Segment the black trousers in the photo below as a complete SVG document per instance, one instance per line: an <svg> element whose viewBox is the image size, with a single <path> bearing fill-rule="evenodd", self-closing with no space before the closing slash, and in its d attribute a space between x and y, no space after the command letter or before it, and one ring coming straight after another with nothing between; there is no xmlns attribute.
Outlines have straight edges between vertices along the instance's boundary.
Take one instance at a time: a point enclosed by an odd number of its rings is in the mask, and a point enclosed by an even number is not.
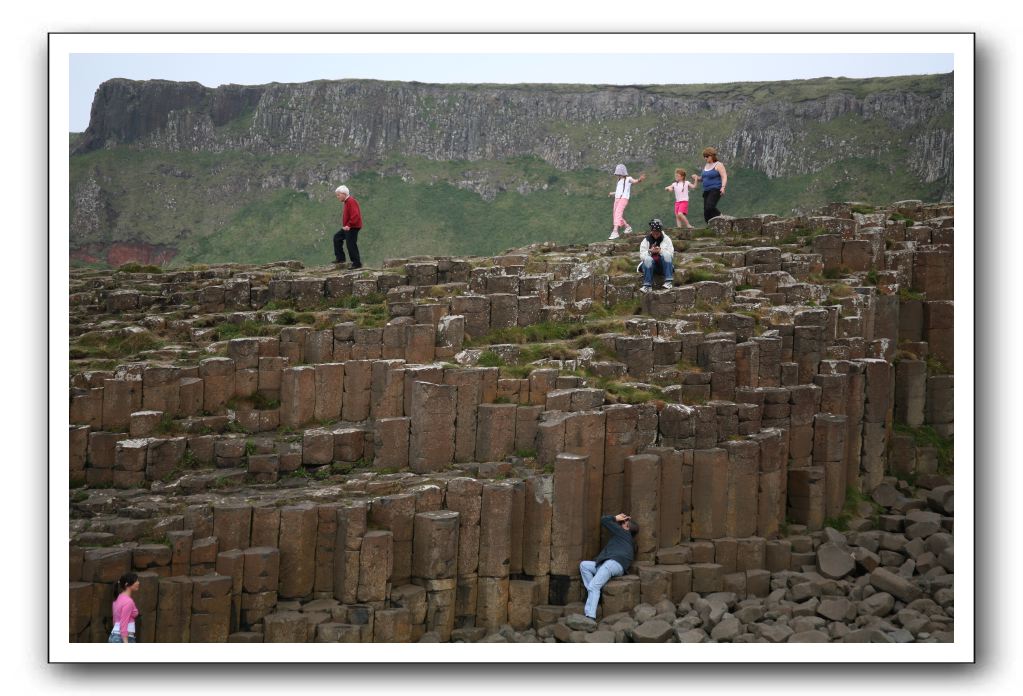
<svg viewBox="0 0 1023 696"><path fill-rule="evenodd" d="M711 189L703 192L704 204L704 218L706 223L713 218L722 215L718 209L717 206L721 196L721 189Z"/></svg>
<svg viewBox="0 0 1023 696"><path fill-rule="evenodd" d="M358 234L361 228L352 228L346 232L338 229L333 238L335 261L342 263L346 260L344 247L347 245L348 255L350 257L353 268L361 267L361 259L357 244Z"/></svg>

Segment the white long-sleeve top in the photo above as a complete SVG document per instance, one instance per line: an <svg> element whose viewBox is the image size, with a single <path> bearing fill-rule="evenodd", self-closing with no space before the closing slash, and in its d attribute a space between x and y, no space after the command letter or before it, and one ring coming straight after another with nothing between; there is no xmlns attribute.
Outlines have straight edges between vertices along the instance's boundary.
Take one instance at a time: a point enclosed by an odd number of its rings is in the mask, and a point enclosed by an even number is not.
<svg viewBox="0 0 1023 696"><path fill-rule="evenodd" d="M660 249L660 257L666 261L671 262L673 258L673 245L669 237L662 233L661 239L659 243ZM650 248L649 235L643 237L639 253L641 262L652 258L649 250Z"/></svg>
<svg viewBox="0 0 1023 696"><path fill-rule="evenodd" d="M640 181L641 180L629 176L625 176L620 178L616 185L615 195L615 199L623 198L630 199L631 193L631 185Z"/></svg>

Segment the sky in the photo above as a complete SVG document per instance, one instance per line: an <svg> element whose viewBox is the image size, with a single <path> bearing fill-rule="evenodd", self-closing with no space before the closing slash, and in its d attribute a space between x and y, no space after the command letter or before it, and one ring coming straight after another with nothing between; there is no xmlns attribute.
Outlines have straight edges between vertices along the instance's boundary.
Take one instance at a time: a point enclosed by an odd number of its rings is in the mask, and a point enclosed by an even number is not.
<svg viewBox="0 0 1023 696"><path fill-rule="evenodd" d="M790 80L829 77L859 78L953 72L952 53L733 54L669 54L652 52L621 54L570 53L496 54L435 53L383 54L133 53L71 53L69 60L69 131L78 133L86 129L94 93L103 81L114 78L196 81L211 88L224 84L256 84L354 78L443 83L682 84ZM696 41L698 37L681 37L685 41Z"/></svg>

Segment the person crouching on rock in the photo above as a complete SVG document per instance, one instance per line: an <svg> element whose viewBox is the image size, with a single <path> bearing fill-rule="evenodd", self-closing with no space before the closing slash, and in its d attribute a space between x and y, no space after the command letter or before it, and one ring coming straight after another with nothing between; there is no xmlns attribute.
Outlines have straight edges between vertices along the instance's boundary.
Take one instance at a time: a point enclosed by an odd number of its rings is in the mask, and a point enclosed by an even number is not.
<svg viewBox="0 0 1023 696"><path fill-rule="evenodd" d="M672 261L674 250L670 238L663 234L663 226L660 220L655 218L649 222L650 233L642 240L639 253L641 262L638 268L644 275L644 280L640 291L646 293L651 291L654 273L659 271L664 277L663 289L672 289L673 269Z"/></svg>
<svg viewBox="0 0 1023 696"><path fill-rule="evenodd" d="M351 196L347 186L341 185L335 191L337 199L343 204L342 223L341 229L336 232L333 238L335 261L336 265L346 263L344 247L347 243L348 254L351 260L351 269L357 269L362 267L357 241L359 232L363 225L360 206L355 198Z"/></svg>
<svg viewBox="0 0 1023 696"><path fill-rule="evenodd" d="M595 620L602 587L612 578L623 575L632 563L634 556L634 548L633 539L639 530L639 526L624 512L615 516L607 515L601 517L601 525L610 531L611 538L595 560L585 560L580 563L580 572L583 584L588 593L584 609L585 617Z"/></svg>

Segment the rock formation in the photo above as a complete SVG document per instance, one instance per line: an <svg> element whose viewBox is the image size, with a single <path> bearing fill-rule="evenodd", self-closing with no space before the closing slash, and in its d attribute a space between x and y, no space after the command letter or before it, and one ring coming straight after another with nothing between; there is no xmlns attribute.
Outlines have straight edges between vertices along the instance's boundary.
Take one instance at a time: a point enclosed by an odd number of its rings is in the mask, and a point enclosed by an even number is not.
<svg viewBox="0 0 1023 696"><path fill-rule="evenodd" d="M841 202L799 217L716 218L708 230L670 230L677 248L675 288L640 295L635 270L636 238L567 247L543 243L490 258L419 257L389 260L381 269L304 268L299 263L71 272L69 638L101 642L109 631L113 581L131 569L141 574L139 640L187 642L396 642L423 641L547 642L948 642L954 637L953 340L953 208L905 200L880 209ZM641 524L635 563L605 588L597 622L584 619L578 563L600 549L599 516L626 510Z"/></svg>
<svg viewBox="0 0 1023 696"><path fill-rule="evenodd" d="M385 220L404 249L425 235L433 240L432 253L465 253L445 231L464 221L446 216L475 202L474 215L487 217L502 245L470 253L487 254L534 239L579 242L568 230L597 224L595 200L606 198L607 172L623 161L670 182L675 166L698 167L701 148L713 143L738 183L729 189L730 213L788 213L793 204L805 210L839 196L884 201L896 183L903 195L951 201L953 160L952 74L866 80L831 79L726 85L628 86L548 85L442 85L354 80L209 88L191 82L109 80L96 91L89 128L71 144L71 242L73 259L117 266L127 261L165 262L270 261L281 256L265 236L287 238L309 263L325 232L334 187L341 181L357 180L378 230ZM515 236L543 209L551 212L529 236ZM427 200L447 200L425 219L419 218ZM789 205L782 211L765 208L783 199ZM431 218L441 218L444 225L429 227ZM670 209L649 216L670 217ZM504 206L489 205L503 195Z"/></svg>

